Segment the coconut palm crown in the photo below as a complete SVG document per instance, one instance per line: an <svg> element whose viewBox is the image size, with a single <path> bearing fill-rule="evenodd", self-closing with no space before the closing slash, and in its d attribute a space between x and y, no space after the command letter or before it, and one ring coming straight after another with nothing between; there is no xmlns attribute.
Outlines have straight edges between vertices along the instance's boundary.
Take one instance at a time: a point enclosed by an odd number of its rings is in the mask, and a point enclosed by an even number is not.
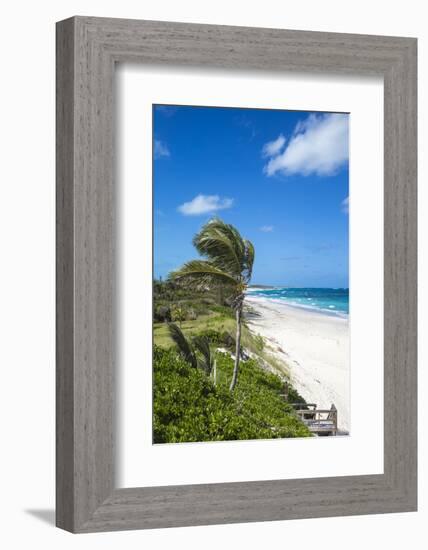
<svg viewBox="0 0 428 550"><path fill-rule="evenodd" d="M229 295L236 318L236 349L234 370L230 387L231 392L235 387L237 380L239 366L242 312L246 289L251 279L255 253L253 244L242 237L237 229L218 218L213 218L205 224L193 240L193 244L203 259L193 260L187 262L180 268L170 274L170 278L199 290L210 289L216 287L222 287Z"/></svg>

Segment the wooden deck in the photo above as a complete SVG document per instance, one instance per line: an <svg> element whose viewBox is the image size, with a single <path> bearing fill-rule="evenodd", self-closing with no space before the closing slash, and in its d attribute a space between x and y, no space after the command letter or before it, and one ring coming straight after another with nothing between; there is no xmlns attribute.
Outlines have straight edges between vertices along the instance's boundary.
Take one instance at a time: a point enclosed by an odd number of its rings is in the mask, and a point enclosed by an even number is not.
<svg viewBox="0 0 428 550"><path fill-rule="evenodd" d="M317 405L313 403L291 403L296 412L312 433L321 436L327 436L329 435L336 436L338 431L337 415L338 416L337 410L334 404L332 404L330 409L317 409Z"/></svg>

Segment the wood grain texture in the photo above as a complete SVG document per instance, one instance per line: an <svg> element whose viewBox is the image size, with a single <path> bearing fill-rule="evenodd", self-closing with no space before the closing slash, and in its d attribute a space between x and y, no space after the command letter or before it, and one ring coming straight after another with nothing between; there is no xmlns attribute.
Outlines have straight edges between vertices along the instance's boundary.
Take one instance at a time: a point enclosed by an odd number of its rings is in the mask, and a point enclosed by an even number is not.
<svg viewBox="0 0 428 550"><path fill-rule="evenodd" d="M408 38L340 34L143 21L77 17L61 22L57 26L57 453L57 525L72 532L84 532L273 520L309 517L411 511L416 509L416 296L416 39ZM383 475L123 489L114 489L115 256L115 215L113 101L114 62L192 66L251 71L334 72L340 74L376 74L384 77L385 101L385 239L385 321L385 382L384 405L391 414L385 415L384 436L385 462Z"/></svg>
<svg viewBox="0 0 428 550"><path fill-rule="evenodd" d="M56 470L56 521L58 526L72 531L74 524L74 440L73 434L74 412L74 351L73 346L74 324L73 304L74 288L73 268L74 264L74 248L73 237L74 215L73 207L74 201L74 137L74 23L58 24L56 47L57 64L56 81L57 107L56 112L56 293Z"/></svg>

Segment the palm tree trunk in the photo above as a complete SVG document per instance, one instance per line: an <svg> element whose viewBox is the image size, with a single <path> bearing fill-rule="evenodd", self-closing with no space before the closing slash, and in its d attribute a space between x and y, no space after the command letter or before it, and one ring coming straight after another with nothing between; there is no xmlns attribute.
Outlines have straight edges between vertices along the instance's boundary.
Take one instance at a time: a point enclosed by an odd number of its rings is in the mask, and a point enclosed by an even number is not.
<svg viewBox="0 0 428 550"><path fill-rule="evenodd" d="M242 303L236 308L236 342L235 361L232 379L230 387L230 391L233 391L236 385L237 381L239 365L240 358L241 326Z"/></svg>

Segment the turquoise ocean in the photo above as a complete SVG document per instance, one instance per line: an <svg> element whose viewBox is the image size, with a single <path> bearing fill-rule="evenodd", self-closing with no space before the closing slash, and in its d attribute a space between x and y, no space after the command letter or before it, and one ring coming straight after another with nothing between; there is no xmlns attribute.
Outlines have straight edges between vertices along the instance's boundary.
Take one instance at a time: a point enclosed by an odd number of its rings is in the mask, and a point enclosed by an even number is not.
<svg viewBox="0 0 428 550"><path fill-rule="evenodd" d="M258 296L277 301L281 301L290 305L319 311L325 313L342 316L347 316L349 313L349 289L341 288L299 288L277 287L278 288L260 289L248 289L248 296Z"/></svg>

